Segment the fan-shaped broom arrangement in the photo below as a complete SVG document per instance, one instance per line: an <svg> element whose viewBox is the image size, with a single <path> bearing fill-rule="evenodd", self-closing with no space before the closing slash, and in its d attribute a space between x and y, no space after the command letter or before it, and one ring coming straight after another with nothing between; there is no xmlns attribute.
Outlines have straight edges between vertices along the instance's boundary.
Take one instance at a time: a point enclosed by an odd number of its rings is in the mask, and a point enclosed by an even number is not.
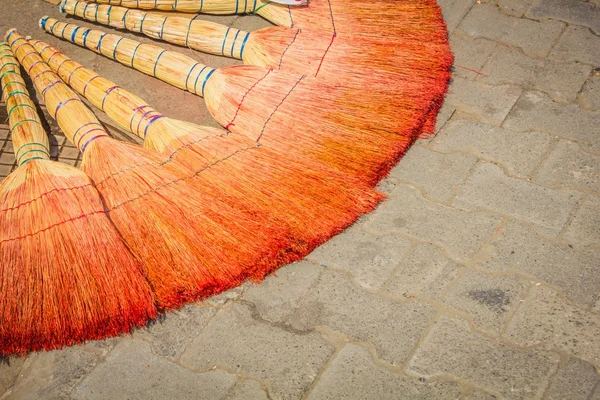
<svg viewBox="0 0 600 400"><path fill-rule="evenodd" d="M294 157L308 156L372 184L384 176L415 139L420 131L430 105L429 101L419 101L416 88L422 85L406 83L405 91L396 94L403 99L403 107L388 104L378 90L360 89L329 84L322 80L254 66L233 66L217 70L206 66L182 54L96 30L81 28L73 24L66 24L44 16L40 24L48 32L111 58L181 88L203 96L211 113L220 124L233 132L241 133L266 146Z"/></svg>
<svg viewBox="0 0 600 400"><path fill-rule="evenodd" d="M104 112L121 127L143 138L145 147L162 153L186 167L191 175L196 174L211 182L219 193L229 193L241 209L256 208L269 211L276 223L288 227L299 246L303 243L305 248L297 251L304 255L355 220L359 214L370 211L381 197L378 193L363 186L348 177L303 161L288 158L263 146L257 147L248 137L214 128L200 126L168 118L152 108L143 100L69 58L52 46L37 40L29 41L52 69L75 90ZM270 270L259 270L259 277L263 277Z"/></svg>
<svg viewBox="0 0 600 400"><path fill-rule="evenodd" d="M269 232L259 229L261 222L201 192L198 185L187 184L189 174L184 173L185 168L174 162L164 163L163 157L148 150L111 139L91 112L46 64L28 41L13 30L7 36L14 53L32 78L39 92L43 94L48 108L65 134L84 153L81 168L92 180L103 198L108 214L132 252L138 257L155 294L160 308L169 309L240 284L246 277L254 275L255 269L271 269L273 264L282 263L275 255L281 251L281 239L276 232Z"/></svg>
<svg viewBox="0 0 600 400"><path fill-rule="evenodd" d="M48 139L19 70L19 66L7 43L0 43L0 79L7 106L12 139L19 167L0 184L0 323L0 356L52 349L75 343L117 335L143 324L156 313L152 294L139 265L106 215L101 198L86 174L71 166L50 160Z"/></svg>

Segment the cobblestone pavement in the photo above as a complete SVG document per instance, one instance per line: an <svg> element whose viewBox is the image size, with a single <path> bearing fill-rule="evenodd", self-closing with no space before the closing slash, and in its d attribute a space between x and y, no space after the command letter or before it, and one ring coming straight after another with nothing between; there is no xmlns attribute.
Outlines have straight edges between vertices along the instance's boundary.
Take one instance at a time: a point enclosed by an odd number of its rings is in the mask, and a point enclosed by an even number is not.
<svg viewBox="0 0 600 400"><path fill-rule="evenodd" d="M189 306L130 336L5 361L0 366L0 399L90 399L123 398L166 399L471 399L600 399L600 272L600 0L441 0L456 57L454 80L439 122L438 136L416 144L381 186L391 196L373 213L314 252L306 260L284 268L260 285L248 284L203 303ZM36 27L37 19L45 13L57 16L57 11L39 2L7 6L9 19L23 32L61 46L65 52L157 105L168 115L206 124L209 120L201 100L42 33ZM0 125L0 176L8 175L14 161L6 125ZM53 127L53 154L61 161L77 164L79 155ZM213 19L250 29L268 25L256 17L225 17ZM219 65L230 62L188 51L199 59Z"/></svg>

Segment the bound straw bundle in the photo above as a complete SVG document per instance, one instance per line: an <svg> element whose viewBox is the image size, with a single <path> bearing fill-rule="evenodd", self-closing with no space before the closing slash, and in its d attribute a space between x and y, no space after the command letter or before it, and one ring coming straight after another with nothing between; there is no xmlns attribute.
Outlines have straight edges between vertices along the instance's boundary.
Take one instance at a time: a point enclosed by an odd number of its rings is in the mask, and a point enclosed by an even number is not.
<svg viewBox="0 0 600 400"><path fill-rule="evenodd" d="M110 217L131 250L142 262L146 276L155 292L159 306L165 309L177 307L183 303L208 296L239 284L257 268L268 269L281 261L275 257L281 250L278 237L260 230L260 224L249 220L246 215L212 198L205 198L198 188L187 184L175 162L164 165L162 157L140 147L116 141L109 138L93 114L47 65L27 41L13 30L7 34L7 39L17 57L31 76L38 90L44 95L48 109L68 138L83 151L83 159L81 169L89 175L103 198Z"/></svg>
<svg viewBox="0 0 600 400"><path fill-rule="evenodd" d="M72 24L65 24L45 16L41 21L42 27L47 31L165 81L173 85L205 97L209 111L221 125L232 131L246 134L254 140L293 157L305 155L321 160L343 172L351 174L371 184L378 181L407 149L420 131L430 103L414 98L420 85L409 84L397 95L404 100L402 107L386 103L380 92L328 84L321 80L253 66L235 66L217 70L207 67L184 55L95 30L84 30Z"/></svg>
<svg viewBox="0 0 600 400"><path fill-rule="evenodd" d="M387 41L358 38L339 37L332 43L330 37L322 32L281 27L271 27L252 32L247 32L208 21L196 20L190 21L186 18L151 15L143 11L114 6L91 4L76 0L64 0L61 6L64 12L118 28L143 33L149 36L204 52L241 59L247 64L255 65L323 78L332 83L359 88L378 88L391 105L402 101L396 90L407 82L421 83L421 89L417 93L426 101L440 102L446 91L453 59L445 44L430 43L425 45L422 40L404 39L400 42L391 44Z"/></svg>
<svg viewBox="0 0 600 400"><path fill-rule="evenodd" d="M219 14L258 14L277 25L281 26L324 31L336 35L361 36L378 38L387 37L391 39L415 37L427 42L441 40L446 40L446 32L440 9L435 0L404 0L400 1L380 0L310 0L309 4L298 6L287 6L267 0L89 0L96 3L114 5L131 8L176 11L192 13Z"/></svg>
<svg viewBox="0 0 600 400"><path fill-rule="evenodd" d="M221 193L227 193L239 203L241 207L267 209L280 224L288 226L299 244L305 243L304 255L355 220L359 214L370 211L381 197L379 193L363 187L347 177L302 161L287 158L262 146L257 148L248 137L233 133L226 135L219 129L199 126L166 117L154 110L141 99L65 56L57 49L43 42L31 39L30 42L48 64L74 89L103 111L120 126L144 138L145 147L162 152L188 168L191 174L198 174L206 180L219 184L214 188ZM263 270L258 277L268 272Z"/></svg>
<svg viewBox="0 0 600 400"><path fill-rule="evenodd" d="M48 139L19 71L19 66L6 43L0 43L0 81L6 100L13 143L19 167L0 184L0 331L0 357L44 349L49 350L81 342L120 334L145 323L156 314L152 294L139 265L129 251L105 213L101 199L88 177L76 168L50 160Z"/></svg>

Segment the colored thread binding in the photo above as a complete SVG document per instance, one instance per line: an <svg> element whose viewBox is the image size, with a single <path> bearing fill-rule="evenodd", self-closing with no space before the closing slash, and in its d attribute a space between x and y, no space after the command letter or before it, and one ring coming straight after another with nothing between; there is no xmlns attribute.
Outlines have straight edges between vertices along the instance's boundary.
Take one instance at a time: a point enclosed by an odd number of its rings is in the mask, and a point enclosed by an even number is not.
<svg viewBox="0 0 600 400"><path fill-rule="evenodd" d="M101 104L101 108L104 112L104 107L105 101L109 94L114 90L120 87L118 86L114 86L108 89L107 90L105 96L104 96Z"/></svg>
<svg viewBox="0 0 600 400"><path fill-rule="evenodd" d="M58 111L66 104L72 101L79 100L75 98L71 98L61 102L58 104L54 114L54 118L57 122Z"/></svg>
<svg viewBox="0 0 600 400"><path fill-rule="evenodd" d="M189 78L191 74L196 66L201 65L200 63L195 63L197 64L194 64L187 75L186 80L186 85L185 83L186 90L188 90L189 92L188 85Z"/></svg>
<svg viewBox="0 0 600 400"><path fill-rule="evenodd" d="M240 30L238 30L235 36L231 47L230 56L233 57L233 55L235 44L237 40L238 36L240 32Z"/></svg>
<svg viewBox="0 0 600 400"><path fill-rule="evenodd" d="M242 44L240 52L240 59L243 59L243 54L245 47L247 41L250 35L250 32L248 32L245 37L242 43Z"/></svg>
<svg viewBox="0 0 600 400"><path fill-rule="evenodd" d="M158 65L159 61L161 57L166 51L167 50L163 50L158 56L155 63L153 71L153 75L156 79L156 69Z"/></svg>
<svg viewBox="0 0 600 400"><path fill-rule="evenodd" d="M224 53L224 49L225 45L229 32L231 28L229 27L228 26L226 33L225 33L222 45L222 53L223 57L225 55Z"/></svg>
<svg viewBox="0 0 600 400"><path fill-rule="evenodd" d="M138 49L142 44L140 42L135 48L132 54L131 61L131 68L134 68L134 60L136 53Z"/></svg>
<svg viewBox="0 0 600 400"><path fill-rule="evenodd" d="M34 159L43 159L43 157L33 157L28 159L23 162L21 161L24 156L30 153L42 153L46 155L50 158L50 153L48 149L45 145L40 143L33 142L31 143L27 143L21 146L15 153L17 156L24 147L29 146L41 146L43 149L32 149L25 152L17 157L17 164L22 165Z"/></svg>

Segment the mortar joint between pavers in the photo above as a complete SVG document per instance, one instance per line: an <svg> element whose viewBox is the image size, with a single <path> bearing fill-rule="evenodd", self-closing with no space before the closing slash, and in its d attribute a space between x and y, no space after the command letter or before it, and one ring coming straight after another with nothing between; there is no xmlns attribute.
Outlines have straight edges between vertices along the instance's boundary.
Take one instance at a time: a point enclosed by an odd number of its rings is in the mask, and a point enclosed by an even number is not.
<svg viewBox="0 0 600 400"><path fill-rule="evenodd" d="M573 208L565 224L558 234L557 239L565 242L571 244L565 238L565 234L568 229L571 225L586 201L589 197L589 195L585 194L584 195Z"/></svg>

